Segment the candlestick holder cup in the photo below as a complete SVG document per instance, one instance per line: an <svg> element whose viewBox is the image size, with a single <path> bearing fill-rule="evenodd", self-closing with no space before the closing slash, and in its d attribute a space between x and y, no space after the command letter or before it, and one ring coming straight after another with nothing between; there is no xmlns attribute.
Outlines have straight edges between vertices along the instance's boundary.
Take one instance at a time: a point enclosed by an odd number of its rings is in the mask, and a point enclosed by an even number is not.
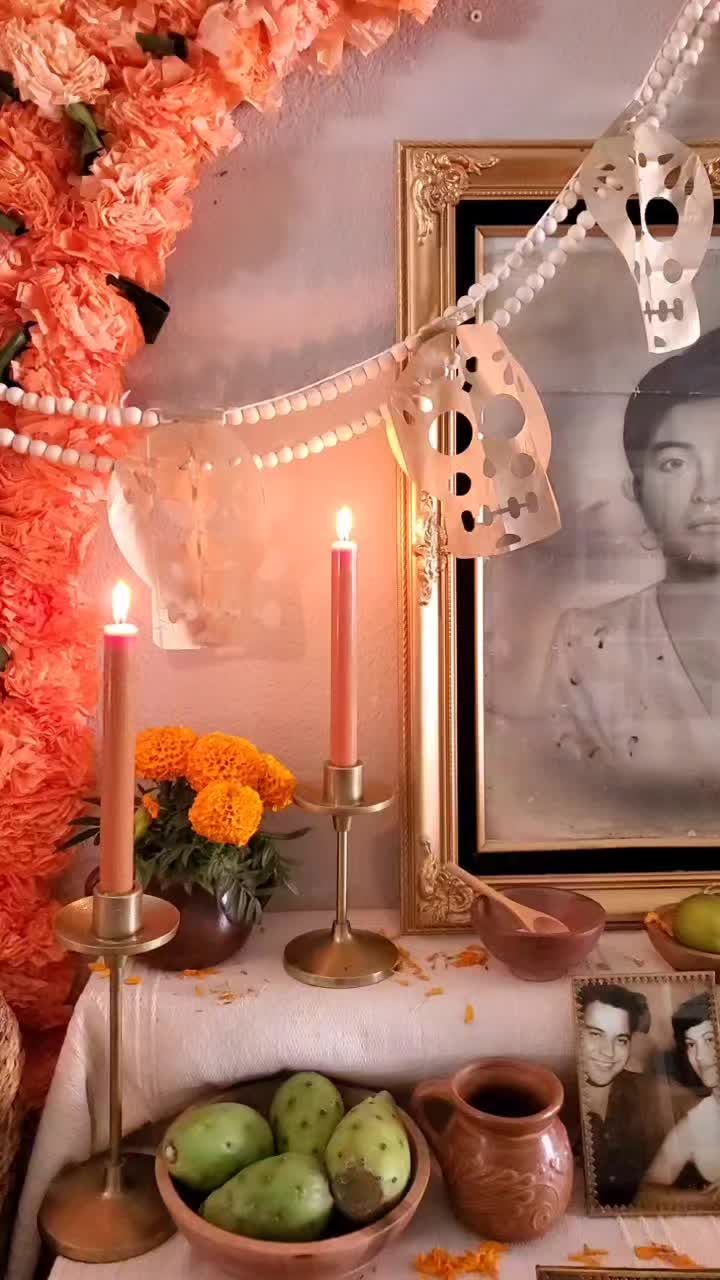
<svg viewBox="0 0 720 1280"><path fill-rule="evenodd" d="M284 965L287 972L298 980L311 985L337 989L359 987L377 983L391 976L399 960L399 954L392 941L380 934L363 930L353 931L348 918L348 881L349 835L353 819L358 816L376 814L386 809L394 799L392 792L378 783L364 787L362 761L348 768L325 763L322 783L318 788L300 787L295 798L297 805L310 813L330 815L336 833L337 849L337 902L335 919L331 930L317 930L296 937L285 948Z"/></svg>
<svg viewBox="0 0 720 1280"><path fill-rule="evenodd" d="M59 941L69 950L104 960L109 970L108 1062L109 1151L78 1165L66 1166L51 1183L38 1214L39 1233L57 1254L77 1261L93 1263L117 1262L143 1254L167 1240L175 1229L159 1195L154 1178L154 1156L143 1153L121 1153L122 1125L122 1097L121 1076L122 1040L121 979L125 958L158 949L173 938L179 926L179 911L169 903L144 894L137 885L128 893L100 892L66 905L57 916L55 928Z"/></svg>

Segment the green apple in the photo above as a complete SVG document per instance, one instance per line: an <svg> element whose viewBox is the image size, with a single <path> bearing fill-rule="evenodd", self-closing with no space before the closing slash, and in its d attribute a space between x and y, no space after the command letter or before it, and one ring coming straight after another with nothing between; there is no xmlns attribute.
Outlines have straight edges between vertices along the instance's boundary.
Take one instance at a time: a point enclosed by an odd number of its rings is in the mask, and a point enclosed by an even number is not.
<svg viewBox="0 0 720 1280"><path fill-rule="evenodd" d="M686 898L675 907L673 918L673 933L677 941L691 948L708 952L720 953L720 895L708 893L699 893Z"/></svg>

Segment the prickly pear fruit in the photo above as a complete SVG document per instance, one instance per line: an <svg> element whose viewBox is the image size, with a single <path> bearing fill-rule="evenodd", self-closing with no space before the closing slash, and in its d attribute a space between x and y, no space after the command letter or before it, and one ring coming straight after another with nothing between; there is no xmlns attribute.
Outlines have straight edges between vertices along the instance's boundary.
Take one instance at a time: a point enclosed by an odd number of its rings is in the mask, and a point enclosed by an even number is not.
<svg viewBox="0 0 720 1280"><path fill-rule="evenodd" d="M411 1172L411 1152L406 1132L390 1094L384 1092L365 1100L346 1114L329 1141L325 1157L335 1203L345 1216L356 1223L367 1223L383 1215L401 1199L407 1187Z"/></svg>
<svg viewBox="0 0 720 1280"><path fill-rule="evenodd" d="M314 1157L295 1152L268 1158L243 1170L207 1198L199 1212L210 1223L225 1230L258 1239L280 1242L304 1242L318 1239L326 1228L333 1208L333 1201L322 1164Z"/></svg>
<svg viewBox="0 0 720 1280"><path fill-rule="evenodd" d="M331 1136L344 1114L345 1109L341 1095L332 1082L320 1074L312 1072L301 1072L290 1077L278 1090L274 1097L270 1112L270 1120L275 1137L278 1152L293 1152L316 1156L321 1159Z"/></svg>
<svg viewBox="0 0 720 1280"><path fill-rule="evenodd" d="M161 1147L161 1152L173 1177L198 1191L211 1192L246 1166L271 1156L274 1151L272 1131L266 1119L255 1110L243 1104L229 1102L210 1104L200 1107L175 1121L167 1131Z"/></svg>

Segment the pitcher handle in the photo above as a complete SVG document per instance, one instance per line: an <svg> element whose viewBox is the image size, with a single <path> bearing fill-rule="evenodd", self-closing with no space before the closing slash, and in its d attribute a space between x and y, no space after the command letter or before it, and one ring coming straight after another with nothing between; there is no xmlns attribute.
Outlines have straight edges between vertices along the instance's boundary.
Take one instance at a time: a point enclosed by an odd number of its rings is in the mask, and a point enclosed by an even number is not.
<svg viewBox="0 0 720 1280"><path fill-rule="evenodd" d="M439 1101L447 1104L455 1112L455 1098L449 1081L442 1079L432 1079L418 1085L413 1092L410 1102L410 1110L437 1156L441 1158L444 1153L446 1136L450 1121L440 1130L433 1125L426 1111L426 1102L431 1101Z"/></svg>

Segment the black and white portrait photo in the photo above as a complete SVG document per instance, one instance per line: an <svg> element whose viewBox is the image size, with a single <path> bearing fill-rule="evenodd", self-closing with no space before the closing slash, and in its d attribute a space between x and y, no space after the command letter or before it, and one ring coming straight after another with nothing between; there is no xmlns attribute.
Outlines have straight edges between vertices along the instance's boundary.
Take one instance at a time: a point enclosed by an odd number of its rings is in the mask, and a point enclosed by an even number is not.
<svg viewBox="0 0 720 1280"><path fill-rule="evenodd" d="M717 1026L712 975L662 975L574 980L574 993L584 1160L589 1211L598 1213L717 1213L720 1208L720 1083Z"/></svg>
<svg viewBox="0 0 720 1280"><path fill-rule="evenodd" d="M704 332L696 344L678 352L649 355L636 290L614 248L601 238L592 241L545 294L532 321L518 315L512 347L540 391L554 433L550 475L562 518L561 532L516 556L499 557L485 569L484 616L485 803L488 836L520 846L533 841L672 839L720 835L720 411L720 256L714 243L695 282Z"/></svg>

